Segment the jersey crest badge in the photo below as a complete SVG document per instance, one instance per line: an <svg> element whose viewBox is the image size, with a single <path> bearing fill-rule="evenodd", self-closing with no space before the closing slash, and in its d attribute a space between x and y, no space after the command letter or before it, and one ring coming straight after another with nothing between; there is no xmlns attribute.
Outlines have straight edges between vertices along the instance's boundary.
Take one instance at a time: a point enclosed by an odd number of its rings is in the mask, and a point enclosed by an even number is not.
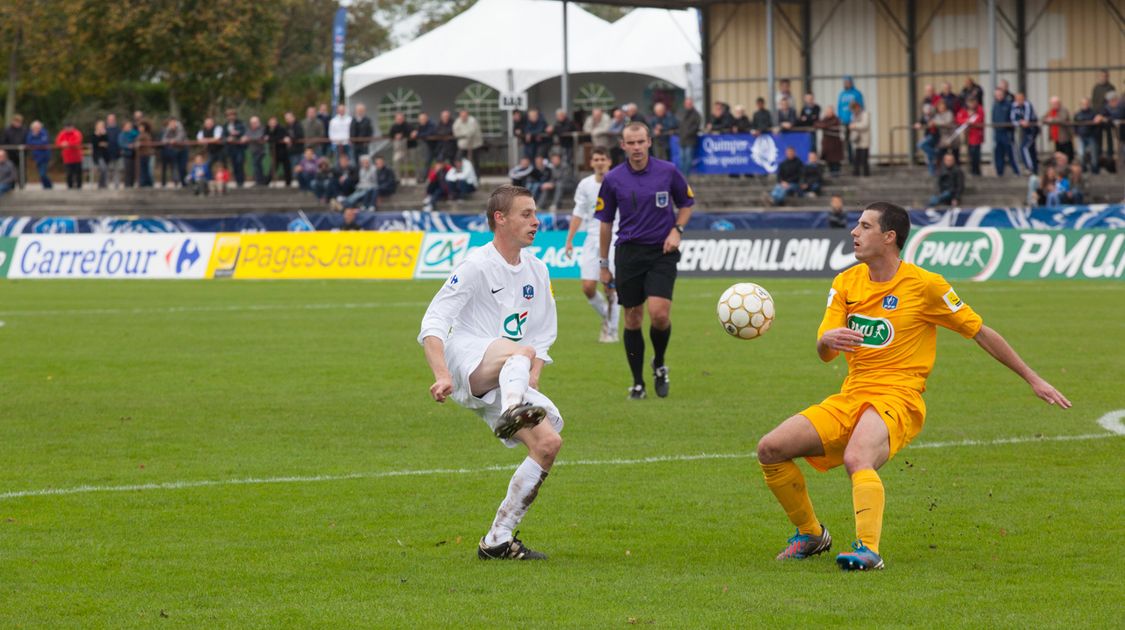
<svg viewBox="0 0 1125 630"><path fill-rule="evenodd" d="M886 295L883 300L882 306L884 310L895 310L897 307L899 301L897 297L893 295Z"/></svg>
<svg viewBox="0 0 1125 630"><path fill-rule="evenodd" d="M596 201L595 210L597 212L604 210L605 204L604 200L599 196Z"/></svg>
<svg viewBox="0 0 1125 630"><path fill-rule="evenodd" d="M450 286L456 285L459 281L459 279L457 275L452 275L449 282Z"/></svg>
<svg viewBox="0 0 1125 630"><path fill-rule="evenodd" d="M524 299L531 300L534 296L534 288L532 284L524 285L522 292Z"/></svg>
<svg viewBox="0 0 1125 630"><path fill-rule="evenodd" d="M942 298L952 313L955 313L961 309L964 305L963 301L959 297L951 287L950 290L943 295Z"/></svg>
<svg viewBox="0 0 1125 630"><path fill-rule="evenodd" d="M669 193L666 191L660 191L655 194L655 204L657 208L664 208L668 207L669 203Z"/></svg>

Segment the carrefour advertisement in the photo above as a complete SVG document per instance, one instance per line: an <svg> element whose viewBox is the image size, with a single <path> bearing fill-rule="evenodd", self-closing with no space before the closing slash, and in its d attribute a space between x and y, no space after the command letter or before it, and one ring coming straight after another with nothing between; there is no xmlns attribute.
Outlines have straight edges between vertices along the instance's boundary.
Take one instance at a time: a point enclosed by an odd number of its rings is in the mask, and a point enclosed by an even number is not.
<svg viewBox="0 0 1125 630"><path fill-rule="evenodd" d="M62 234L58 235L26 235L19 237L8 264L7 276L11 278L101 278L200 279L207 277L207 263L211 256L214 234ZM0 244L0 252L6 253L6 245ZM5 263L0 263L1 271Z"/></svg>
<svg viewBox="0 0 1125 630"><path fill-rule="evenodd" d="M225 233L216 235L214 253L207 268L209 277L244 279L408 279L413 277L423 237L421 232L359 232L299 232Z"/></svg>
<svg viewBox="0 0 1125 630"><path fill-rule="evenodd" d="M951 279L967 279L980 281L992 279L1122 279L1125 271L1125 230L1001 230L994 228L946 228L926 227L913 232L903 252L904 259Z"/></svg>

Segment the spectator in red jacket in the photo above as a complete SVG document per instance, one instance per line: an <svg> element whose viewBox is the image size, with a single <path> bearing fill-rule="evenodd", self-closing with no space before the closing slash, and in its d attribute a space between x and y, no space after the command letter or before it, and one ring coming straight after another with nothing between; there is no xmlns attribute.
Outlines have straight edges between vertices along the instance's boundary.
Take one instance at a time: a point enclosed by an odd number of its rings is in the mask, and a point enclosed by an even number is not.
<svg viewBox="0 0 1125 630"><path fill-rule="evenodd" d="M72 123L66 121L63 128L56 137L55 144L60 147L62 159L66 169L67 189L80 189L82 181L82 160L83 156L82 145L83 137L80 131L76 129Z"/></svg>
<svg viewBox="0 0 1125 630"><path fill-rule="evenodd" d="M970 97L966 102L966 107L960 110L956 115L956 121L959 127L967 124L965 132L967 140L971 175L981 176L981 148L984 138L984 115L979 103L975 97Z"/></svg>

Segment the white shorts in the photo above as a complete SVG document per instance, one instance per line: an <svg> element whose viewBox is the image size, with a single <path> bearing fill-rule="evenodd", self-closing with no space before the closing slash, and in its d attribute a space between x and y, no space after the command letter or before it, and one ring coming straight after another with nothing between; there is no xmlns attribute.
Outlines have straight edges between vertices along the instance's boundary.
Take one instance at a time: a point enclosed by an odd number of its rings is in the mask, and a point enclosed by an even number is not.
<svg viewBox="0 0 1125 630"><path fill-rule="evenodd" d="M594 246L590 243L591 239L588 233L579 258L580 276L582 280L591 281L601 281L601 271L599 261L599 248ZM611 246L609 252L609 267L612 274L615 270L615 247Z"/></svg>
<svg viewBox="0 0 1125 630"><path fill-rule="evenodd" d="M489 345L498 338L451 337L447 340L445 348L446 362L451 374L453 385L452 400L479 415L494 432L497 427L503 411L499 388L491 390L479 398L472 395L468 377L479 365ZM529 389L524 398L525 402L544 407L547 412L547 419L557 432L561 432L564 422L558 409L550 399L535 389ZM521 443L513 440L500 440L510 449Z"/></svg>

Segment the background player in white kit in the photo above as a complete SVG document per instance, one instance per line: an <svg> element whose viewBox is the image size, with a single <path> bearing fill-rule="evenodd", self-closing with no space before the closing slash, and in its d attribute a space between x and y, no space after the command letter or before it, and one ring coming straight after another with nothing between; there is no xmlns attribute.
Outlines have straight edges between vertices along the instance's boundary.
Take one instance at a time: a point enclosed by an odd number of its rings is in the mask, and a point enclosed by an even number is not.
<svg viewBox="0 0 1125 630"><path fill-rule="evenodd" d="M563 421L557 407L537 389L542 367L551 361L548 352L557 335L557 316L546 264L521 250L532 244L539 225L533 195L525 188L507 185L497 188L488 199L488 223L494 234L494 242L469 253L434 297L423 318L419 338L435 380L429 392L439 404L448 397L481 416L509 449L523 443L530 453L515 472L491 528L477 546L480 559L546 559L545 555L527 548L513 533L538 493L560 449Z"/></svg>
<svg viewBox="0 0 1125 630"><path fill-rule="evenodd" d="M612 166L608 150L603 147L594 147L591 152L590 164L594 172L579 182L575 192L575 205L566 242L565 252L567 256L573 256L573 240L580 227L585 227L586 236L579 262L583 292L591 306L602 317L602 327L598 342L613 343L618 341L619 310L613 283L605 285L605 296L596 291L601 275L601 268L599 262L599 246L601 235L601 222L594 217L598 195L604 176ZM614 250L611 243L610 255L608 261L609 269L613 274ZM616 224L612 233L616 234Z"/></svg>

